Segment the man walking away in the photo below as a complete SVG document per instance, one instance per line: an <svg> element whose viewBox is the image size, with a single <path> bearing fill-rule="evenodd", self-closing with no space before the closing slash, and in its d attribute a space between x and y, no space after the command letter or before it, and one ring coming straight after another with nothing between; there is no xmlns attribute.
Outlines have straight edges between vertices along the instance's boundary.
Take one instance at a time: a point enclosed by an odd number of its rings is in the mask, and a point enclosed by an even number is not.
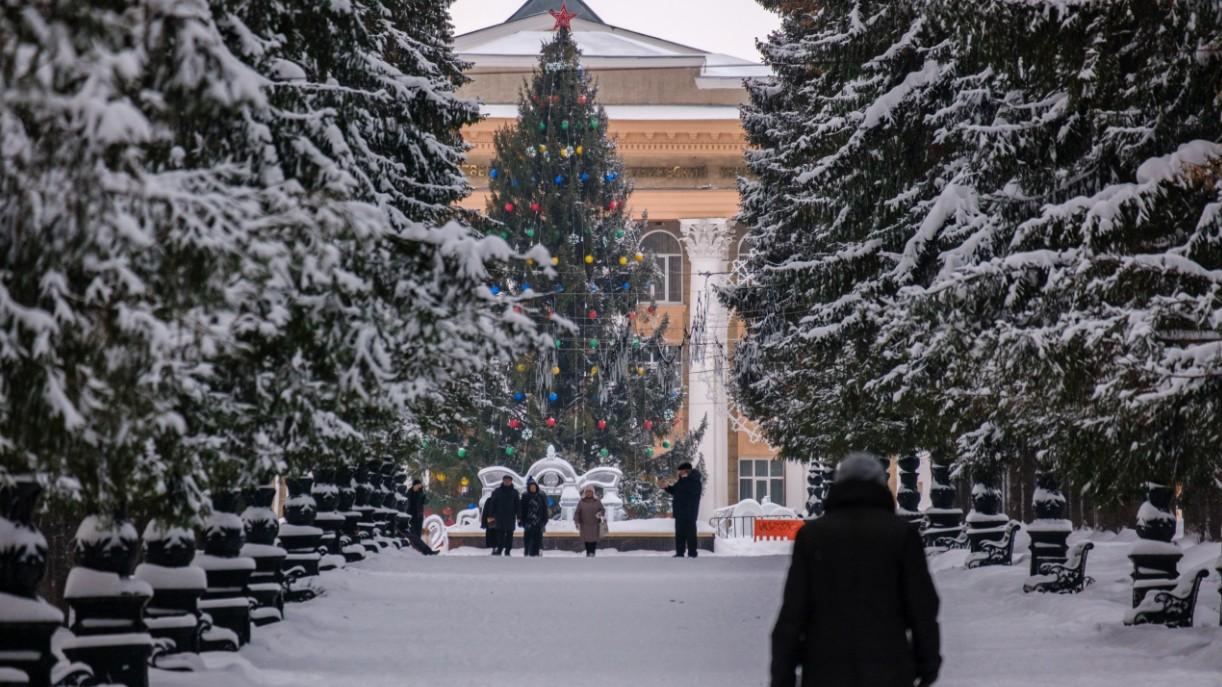
<svg viewBox="0 0 1222 687"><path fill-rule="evenodd" d="M541 555L543 535L549 516L549 512L546 495L540 491L538 485L532 477L528 479L526 492L521 498L519 518L519 524L524 528L524 555L528 557L536 557Z"/></svg>
<svg viewBox="0 0 1222 687"><path fill-rule="evenodd" d="M697 520L700 500L702 492L702 477L699 471L693 469L691 463L685 462L679 465L677 482L664 488L673 497L672 510L675 522L675 534L676 558L682 558L685 553L692 558L697 558Z"/></svg>
<svg viewBox="0 0 1222 687"><path fill-rule="evenodd" d="M795 669L802 667L802 687L927 687L935 682L942 662L939 652L938 597L927 567L921 540L915 528L895 515L895 504L879 459L866 454L854 454L840 463L825 503L826 515L808 523L797 534L781 610L772 635L772 687L795 687Z"/></svg>
<svg viewBox="0 0 1222 687"><path fill-rule="evenodd" d="M485 503L483 517L485 527L495 533L495 545L492 555L500 555L509 556L512 548L514 531L520 505L520 496L513 484L512 477L506 475L497 489L493 491Z"/></svg>

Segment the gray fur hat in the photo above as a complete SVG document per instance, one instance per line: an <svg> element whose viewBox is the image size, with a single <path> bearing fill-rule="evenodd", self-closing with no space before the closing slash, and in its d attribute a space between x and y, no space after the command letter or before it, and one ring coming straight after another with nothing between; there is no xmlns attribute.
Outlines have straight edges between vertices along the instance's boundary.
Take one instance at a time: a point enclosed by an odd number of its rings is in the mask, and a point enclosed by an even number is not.
<svg viewBox="0 0 1222 687"><path fill-rule="evenodd" d="M856 452L848 455L837 465L834 477L836 483L851 481L873 482L885 485L887 481L887 472L883 469L880 457L864 452Z"/></svg>

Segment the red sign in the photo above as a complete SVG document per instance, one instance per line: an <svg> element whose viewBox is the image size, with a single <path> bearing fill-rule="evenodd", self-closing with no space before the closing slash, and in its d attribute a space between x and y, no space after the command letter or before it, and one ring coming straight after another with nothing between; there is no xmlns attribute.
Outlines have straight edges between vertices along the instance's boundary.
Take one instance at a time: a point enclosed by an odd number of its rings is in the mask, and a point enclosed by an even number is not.
<svg viewBox="0 0 1222 687"><path fill-rule="evenodd" d="M797 533L806 522L801 519L756 519L754 525L754 540L759 541L780 541L796 539Z"/></svg>

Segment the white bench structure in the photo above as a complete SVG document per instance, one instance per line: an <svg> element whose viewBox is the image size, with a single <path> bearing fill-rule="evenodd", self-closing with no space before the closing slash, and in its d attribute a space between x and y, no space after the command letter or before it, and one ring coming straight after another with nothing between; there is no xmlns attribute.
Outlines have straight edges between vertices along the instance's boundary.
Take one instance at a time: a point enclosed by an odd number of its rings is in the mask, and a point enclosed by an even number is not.
<svg viewBox="0 0 1222 687"><path fill-rule="evenodd" d="M579 475L570 463L559 456L553 446L549 446L545 457L531 465L524 476L505 466L494 466L480 470L478 476L482 489L479 505L480 510L494 489L499 487L504 477L509 476L518 492L524 491L528 481L532 479L538 484L541 491L554 499L560 505L561 521L571 521L582 491L587 485L594 486L606 510L608 521L623 520L623 503L619 493L624 474L618 468L607 466L595 467L583 475Z"/></svg>

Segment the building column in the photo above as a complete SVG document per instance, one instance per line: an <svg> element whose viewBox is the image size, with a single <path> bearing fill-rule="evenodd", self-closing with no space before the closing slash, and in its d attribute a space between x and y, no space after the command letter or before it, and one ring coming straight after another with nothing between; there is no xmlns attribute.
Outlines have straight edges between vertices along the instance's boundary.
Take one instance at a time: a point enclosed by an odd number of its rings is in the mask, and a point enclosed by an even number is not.
<svg viewBox="0 0 1222 687"><path fill-rule="evenodd" d="M729 504L731 491L728 482L728 403L725 378L727 353L728 313L716 296L715 288L728 282L728 249L731 236L728 219L685 219L679 221L690 265L689 329L692 333L688 388L688 429L695 429L706 416L709 424L699 447L703 460L701 469L705 479L699 514L700 521L707 521L715 509Z"/></svg>

